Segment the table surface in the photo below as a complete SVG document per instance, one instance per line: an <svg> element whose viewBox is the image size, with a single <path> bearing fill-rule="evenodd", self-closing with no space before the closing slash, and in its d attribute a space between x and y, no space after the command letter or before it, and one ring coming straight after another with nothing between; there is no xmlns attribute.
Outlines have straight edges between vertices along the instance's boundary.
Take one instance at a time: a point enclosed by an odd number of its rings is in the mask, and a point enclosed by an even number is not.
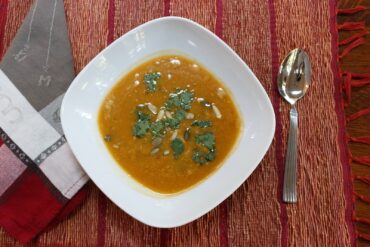
<svg viewBox="0 0 370 247"><path fill-rule="evenodd" d="M360 73L370 72L370 35L367 35L366 39L366 43L352 50L350 54L342 59L340 63L343 70ZM338 8L344 8L353 7L359 5L366 6L368 10L352 15L338 16L338 23L342 23L345 21L365 21L366 23L367 31L370 31L370 1L354 0L339 0ZM353 91L351 104L346 109L346 114L350 114L362 109L370 107L370 85L360 88L354 88ZM366 116L351 122L347 125L347 132L352 136L359 136L370 135L370 116ZM370 145L350 143L349 146L353 155L370 155ZM355 205L356 215L359 217L365 217L370 218L370 204L367 204L361 201L357 201ZM355 175L366 175L370 177L370 168L353 162L352 165L352 173ZM370 196L370 186L361 182L355 181L354 186L354 190L364 195ZM361 223L357 223L356 225L358 232L370 234L370 225ZM339 36L342 38L348 37L349 33L347 32L340 32ZM359 246L368 246L369 242L361 240L359 242Z"/></svg>

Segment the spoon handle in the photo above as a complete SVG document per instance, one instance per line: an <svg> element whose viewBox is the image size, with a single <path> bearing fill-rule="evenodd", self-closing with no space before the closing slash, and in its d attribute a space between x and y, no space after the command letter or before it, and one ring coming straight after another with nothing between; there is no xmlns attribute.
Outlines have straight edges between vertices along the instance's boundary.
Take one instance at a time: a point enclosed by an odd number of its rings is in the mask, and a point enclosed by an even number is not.
<svg viewBox="0 0 370 247"><path fill-rule="evenodd" d="M294 105L290 111L290 125L289 132L288 145L285 164L284 182L283 193L283 201L289 203L296 203L297 201L296 187L297 165L297 141L298 119L298 114Z"/></svg>

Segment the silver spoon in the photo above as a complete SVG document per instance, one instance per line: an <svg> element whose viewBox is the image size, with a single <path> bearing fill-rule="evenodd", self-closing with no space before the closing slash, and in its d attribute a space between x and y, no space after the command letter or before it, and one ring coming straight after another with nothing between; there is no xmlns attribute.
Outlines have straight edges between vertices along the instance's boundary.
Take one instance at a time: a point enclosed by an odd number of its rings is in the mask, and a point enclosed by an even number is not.
<svg viewBox="0 0 370 247"><path fill-rule="evenodd" d="M311 65L307 54L301 48L296 48L288 54L280 66L277 80L279 92L284 99L290 103L292 107L290 111L290 123L288 143L285 165L283 193L283 201L289 203L293 203L297 202L296 184L297 170L297 139L298 119L298 115L295 104L298 100L304 96L311 82Z"/></svg>

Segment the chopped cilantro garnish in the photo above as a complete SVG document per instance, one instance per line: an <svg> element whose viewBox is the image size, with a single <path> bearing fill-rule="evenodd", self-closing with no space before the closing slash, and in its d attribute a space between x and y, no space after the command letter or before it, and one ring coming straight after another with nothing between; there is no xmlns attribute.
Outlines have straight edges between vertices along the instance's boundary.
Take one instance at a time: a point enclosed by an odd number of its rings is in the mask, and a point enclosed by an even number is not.
<svg viewBox="0 0 370 247"><path fill-rule="evenodd" d="M184 90L177 89L175 93L171 93L169 98L166 103L166 107L167 109L171 109L175 107L179 107L183 109L184 110L188 110L192 107L191 106L192 101L193 103L194 97L193 93L186 89Z"/></svg>
<svg viewBox="0 0 370 247"><path fill-rule="evenodd" d="M176 111L173 117L174 118L180 121L184 119L186 116L186 112L184 110L180 109L181 110Z"/></svg>
<svg viewBox="0 0 370 247"><path fill-rule="evenodd" d="M216 156L215 149L211 151L210 151L205 155L205 159L208 161L213 161L214 160Z"/></svg>
<svg viewBox="0 0 370 247"><path fill-rule="evenodd" d="M147 91L150 92L155 92L157 88L158 80L160 77L160 73L156 72L152 73L149 73L144 75L144 83L145 83L147 87Z"/></svg>
<svg viewBox="0 0 370 247"><path fill-rule="evenodd" d="M159 121L151 123L150 128L151 132L153 135L154 136L158 136L162 135L165 127L165 125L162 121Z"/></svg>
<svg viewBox="0 0 370 247"><path fill-rule="evenodd" d="M187 90L183 91L180 95L181 103L181 107L185 110L189 110L191 108L191 104L194 98L193 97L193 93Z"/></svg>
<svg viewBox="0 0 370 247"><path fill-rule="evenodd" d="M149 121L147 120L138 120L135 124L133 128L133 135L137 137L142 138L146 133L149 129Z"/></svg>
<svg viewBox="0 0 370 247"><path fill-rule="evenodd" d="M150 124L150 116L142 111L138 110L136 110L136 113L137 121L134 126L133 129L133 135L140 138L144 136L147 132L149 130Z"/></svg>
<svg viewBox="0 0 370 247"><path fill-rule="evenodd" d="M181 101L178 95L176 94L171 94L170 97L166 103L166 108L169 109L173 108L174 107L180 107L181 103Z"/></svg>
<svg viewBox="0 0 370 247"><path fill-rule="evenodd" d="M213 133L211 132L205 132L207 133L197 135L196 138L196 143L199 144L200 144L206 147L211 151L215 149L215 137Z"/></svg>
<svg viewBox="0 0 370 247"><path fill-rule="evenodd" d="M202 165L206 163L205 159L202 156L201 152L197 149L193 151L192 159L194 162Z"/></svg>
<svg viewBox="0 0 370 247"><path fill-rule="evenodd" d="M202 165L210 161L212 161L216 158L215 137L213 133L211 132L205 132L207 133L197 135L196 138L196 143L201 145L208 149L208 152L202 152L198 149L193 150L192 160L196 163Z"/></svg>
<svg viewBox="0 0 370 247"><path fill-rule="evenodd" d="M136 112L137 120L139 121L141 121L148 120L146 121L150 120L150 116L147 114L141 111L137 110Z"/></svg>
<svg viewBox="0 0 370 247"><path fill-rule="evenodd" d="M136 109L136 121L133 127L133 135L136 137L141 138L145 136L148 132L152 139L152 143L153 147L151 154L158 153L160 149L159 145L153 143L156 143L163 140L168 129L178 131L183 120L186 119L194 119L194 114L187 112L191 109L191 105L194 100L194 94L187 89L176 89L176 91L170 94L168 99L165 103L166 113L161 107L161 116L157 115L157 121L151 120L151 115L147 113L144 107L146 105L141 103ZM191 126L188 126L184 132L184 139L187 143L194 139L198 147L194 149L191 157L194 162L201 165L206 164L216 158L216 150L215 135L211 132L207 132L196 135L195 138L191 138L190 131ZM160 73L156 72L154 73L149 73L144 75L144 81L147 87L147 92L155 92L157 89ZM170 147L176 160L184 153L185 148L185 144L183 140L178 138L175 138L170 141ZM192 127L207 128L212 127L212 122L208 120L194 120L191 125ZM188 117L188 115L192 115L192 117ZM167 155L170 150L167 150ZM153 114L157 113L152 111Z"/></svg>
<svg viewBox="0 0 370 247"><path fill-rule="evenodd" d="M183 153L184 149L184 144L179 138L175 138L175 139L171 141L171 147L173 151L174 155L174 156L176 159Z"/></svg>
<svg viewBox="0 0 370 247"><path fill-rule="evenodd" d="M205 128L210 127L212 126L212 122L208 120L196 120L192 122L191 126L197 126L195 127Z"/></svg>
<svg viewBox="0 0 370 247"><path fill-rule="evenodd" d="M178 119L174 118L169 118L171 119L167 119L166 118L165 123L166 128L167 126L171 128L172 129L178 129L180 124L180 121Z"/></svg>
<svg viewBox="0 0 370 247"><path fill-rule="evenodd" d="M195 163L197 163L201 165L205 164L210 161L213 161L216 157L215 149L206 153L201 152L199 149L195 149L193 152L192 159Z"/></svg>
<svg viewBox="0 0 370 247"><path fill-rule="evenodd" d="M181 121L185 118L186 114L186 112L184 110L180 109L173 114L172 118L166 119L165 124L167 126L168 126L173 129L178 129L180 126Z"/></svg>

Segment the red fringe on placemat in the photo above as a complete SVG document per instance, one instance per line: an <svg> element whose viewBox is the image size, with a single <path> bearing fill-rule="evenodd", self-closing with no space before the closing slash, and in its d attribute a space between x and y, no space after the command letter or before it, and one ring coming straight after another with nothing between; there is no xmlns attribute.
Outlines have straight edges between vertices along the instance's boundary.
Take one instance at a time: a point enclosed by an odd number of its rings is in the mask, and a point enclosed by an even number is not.
<svg viewBox="0 0 370 247"><path fill-rule="evenodd" d="M348 31L359 30L364 30L365 28L365 22L363 21L359 22L346 22L342 24L338 25L338 30L344 30Z"/></svg>
<svg viewBox="0 0 370 247"><path fill-rule="evenodd" d="M337 14L352 14L362 11L366 9L366 7L362 6L357 6L357 7L345 9L339 9L337 10Z"/></svg>
<svg viewBox="0 0 370 247"><path fill-rule="evenodd" d="M351 52L355 48L366 42L364 38L369 32L365 30L365 21L360 21L358 22L346 22L337 25L338 31L356 31L358 32L345 39L337 42L339 46L345 46L339 55L339 59L343 58ZM360 73L353 73L349 71L340 71L340 75L342 78L343 104L345 107L350 104L352 96L352 88L357 87L362 87L370 84L370 73L358 74ZM370 167L370 156L353 156L349 151L349 158L351 163L353 161L359 164ZM354 120L367 115L370 115L370 108L365 108L346 117L347 123ZM363 6L357 6L357 7L345 9L337 9L337 15L353 14L364 10L367 8ZM348 135L346 139L349 142L355 142L370 145L370 136L363 136L355 137ZM354 201L359 200L370 204L370 196L363 195L358 192L352 191ZM352 181L356 180L364 183L370 185L370 177L364 176L356 176L352 176ZM367 224L370 224L370 219L365 217L358 217L354 211L353 220L355 222L359 222ZM370 241L370 235L357 232L355 236L359 239Z"/></svg>
<svg viewBox="0 0 370 247"><path fill-rule="evenodd" d="M363 165L370 166L370 156L354 156L356 157L352 157L352 161L354 161Z"/></svg>
<svg viewBox="0 0 370 247"><path fill-rule="evenodd" d="M370 144L370 136L356 137L354 137L348 136L347 142L348 141L360 143L366 144Z"/></svg>
<svg viewBox="0 0 370 247"><path fill-rule="evenodd" d="M370 178L369 177L361 176L354 176L354 179L356 179L370 185Z"/></svg>

